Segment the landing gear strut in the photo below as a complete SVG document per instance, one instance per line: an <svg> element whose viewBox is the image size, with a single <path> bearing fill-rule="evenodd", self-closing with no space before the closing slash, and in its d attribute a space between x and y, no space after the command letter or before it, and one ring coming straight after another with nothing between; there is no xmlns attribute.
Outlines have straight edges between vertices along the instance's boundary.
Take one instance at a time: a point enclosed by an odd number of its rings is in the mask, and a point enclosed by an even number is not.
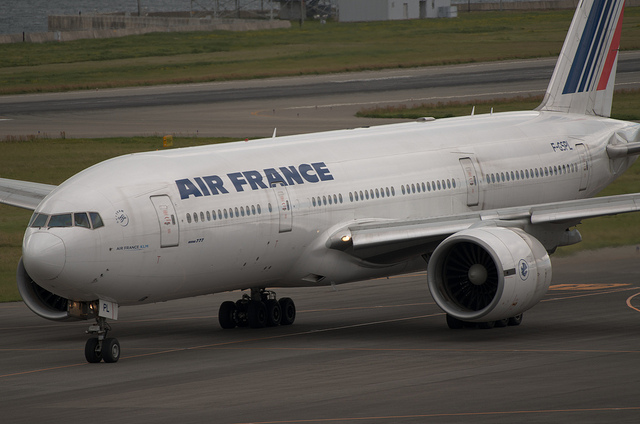
<svg viewBox="0 0 640 424"><path fill-rule="evenodd" d="M522 320L523 314L520 314L510 318L497 321L482 322L480 323L462 321L448 314L447 313L446 318L447 324L450 329L461 329L466 327L470 327L484 329L490 329L496 327L517 326L521 324Z"/></svg>
<svg viewBox="0 0 640 424"><path fill-rule="evenodd" d="M274 292L259 288L251 288L251 295L244 294L242 298L236 302L226 301L221 304L219 311L219 322L222 328L227 329L231 329L237 327L248 326L252 328L262 328L267 326L290 325L295 321L296 313L295 305L292 299L288 298L282 298L276 301L276 296Z"/></svg>
<svg viewBox="0 0 640 424"><path fill-rule="evenodd" d="M120 357L120 344L116 338L106 338L108 332L111 328L104 317L98 317L96 320L96 324L89 327L87 334L92 334L97 336L87 340L85 347L85 358L90 363L99 363L102 359L106 363L114 363L118 361Z"/></svg>

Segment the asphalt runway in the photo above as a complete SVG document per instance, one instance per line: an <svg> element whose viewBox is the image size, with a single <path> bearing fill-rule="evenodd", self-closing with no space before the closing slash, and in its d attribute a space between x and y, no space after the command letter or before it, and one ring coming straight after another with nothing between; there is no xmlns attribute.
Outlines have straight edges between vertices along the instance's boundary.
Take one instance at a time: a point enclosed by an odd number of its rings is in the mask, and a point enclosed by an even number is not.
<svg viewBox="0 0 640 424"><path fill-rule="evenodd" d="M397 121L389 120L354 118L355 113L364 108L382 105L408 105L453 101L482 100L544 94L556 62L555 58L538 59L419 68L257 80L60 93L53 93L0 97L0 139L9 136L83 137L144 136L170 134L188 136L226 136L241 139L247 137L271 137L275 129L278 136L382 124ZM640 89L640 51L621 52L616 81L616 89Z"/></svg>
<svg viewBox="0 0 640 424"><path fill-rule="evenodd" d="M53 323L34 316L21 303L0 305L0 408L3 423L54 423L80 419L91 422L160 423L517 423L637 423L640 419L640 256L635 247L603 250L554 261L553 287L542 302L526 313L521 327L449 330L440 310L433 304L423 273L332 287L280 290L278 294L294 297L299 311L295 325L258 330L246 329L223 330L218 326L215 311L222 300L235 300L238 292L122 309L111 334L122 342L123 356L117 364L87 364L83 358L86 323Z"/></svg>

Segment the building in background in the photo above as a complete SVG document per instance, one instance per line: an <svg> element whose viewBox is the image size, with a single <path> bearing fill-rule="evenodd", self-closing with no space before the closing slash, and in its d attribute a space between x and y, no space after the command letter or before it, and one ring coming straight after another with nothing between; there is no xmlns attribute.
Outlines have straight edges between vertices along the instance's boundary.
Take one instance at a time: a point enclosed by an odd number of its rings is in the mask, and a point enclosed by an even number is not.
<svg viewBox="0 0 640 424"><path fill-rule="evenodd" d="M453 17L457 17L457 8L451 6L451 0L336 0L338 20L342 22L373 21L391 20L414 19Z"/></svg>

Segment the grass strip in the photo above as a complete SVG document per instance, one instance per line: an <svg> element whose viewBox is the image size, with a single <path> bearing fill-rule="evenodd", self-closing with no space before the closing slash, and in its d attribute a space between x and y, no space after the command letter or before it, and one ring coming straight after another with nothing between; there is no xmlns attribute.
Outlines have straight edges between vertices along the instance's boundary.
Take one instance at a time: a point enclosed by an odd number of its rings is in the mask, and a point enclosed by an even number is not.
<svg viewBox="0 0 640 424"><path fill-rule="evenodd" d="M54 42L40 44L22 43L0 45L0 94L21 93L240 79L449 64L553 56L559 53L573 14L571 10L517 12L479 12L465 13L454 19L433 19L354 23L327 22L324 26L318 22L308 22L301 28L295 24L289 29L242 32L223 31L178 33L156 33L118 38L82 40L62 43ZM640 8L626 8L624 19L621 50L640 50Z"/></svg>

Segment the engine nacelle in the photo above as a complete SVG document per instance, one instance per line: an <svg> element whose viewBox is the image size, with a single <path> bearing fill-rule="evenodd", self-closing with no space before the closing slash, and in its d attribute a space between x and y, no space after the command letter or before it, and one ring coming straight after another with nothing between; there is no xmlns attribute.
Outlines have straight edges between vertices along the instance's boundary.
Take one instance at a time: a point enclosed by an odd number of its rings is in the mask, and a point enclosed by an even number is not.
<svg viewBox="0 0 640 424"><path fill-rule="evenodd" d="M513 317L522 313L537 304L548 290L551 280L551 263L548 253L539 241L520 229L496 227L478 227L458 232L444 240L435 250L428 264L428 282L431 293L437 305L448 314L460 320L470 322L489 322Z"/></svg>
<svg viewBox="0 0 640 424"><path fill-rule="evenodd" d="M46 319L58 321L73 319L69 313L69 301L48 291L37 285L29 275L24 267L22 258L21 257L18 267L16 275L18 288L22 298L27 307L36 314Z"/></svg>

